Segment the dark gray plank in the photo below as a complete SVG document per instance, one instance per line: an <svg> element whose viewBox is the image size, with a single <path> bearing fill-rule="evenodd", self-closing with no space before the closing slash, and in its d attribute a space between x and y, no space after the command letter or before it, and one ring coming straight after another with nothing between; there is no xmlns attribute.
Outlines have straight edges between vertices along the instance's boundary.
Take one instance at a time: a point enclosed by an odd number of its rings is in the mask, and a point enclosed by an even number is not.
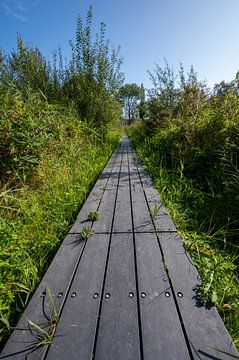
<svg viewBox="0 0 239 360"><path fill-rule="evenodd" d="M116 197L117 197L117 193L120 171L122 163L123 153L123 148L120 151L117 155L116 161L114 164L109 180L105 189L104 193L99 209L100 217L99 221L94 222L92 229L95 232L110 232L111 230L113 216ZM122 147L124 146L122 142Z"/></svg>
<svg viewBox="0 0 239 360"><path fill-rule="evenodd" d="M54 340L49 349L47 360L64 360L73 359L90 360L92 355L96 327L102 288L105 266L110 235L106 234L95 234L87 240L85 250L76 275L72 284L68 298L64 307ZM72 294L77 295L72 298Z"/></svg>
<svg viewBox="0 0 239 360"><path fill-rule="evenodd" d="M75 228L79 233L84 225L91 226L91 222L88 221L88 215L90 211L96 210L99 204L109 177L111 172L111 168L115 163L122 146L121 143L119 147L115 152L106 166L101 176L96 183L86 202L82 208L77 218L76 224L72 228L72 233L67 235L60 247L56 255L37 289L17 325L17 329L22 329L13 331L12 335L3 350L1 356L2 357L9 354L16 353L13 358L17 360L25 359L26 354L29 353L29 349L33 347L33 343L36 339L32 335L28 329L28 319L37 324L42 323L46 321L42 308L43 302L42 294L48 287L53 296L62 295L60 298L56 298L56 305L58 309L63 302L70 282L76 269L77 263L81 255L84 245L84 241L81 241L80 235L74 234ZM44 307L47 313L51 312L53 306L46 295ZM38 351L35 351L33 356L37 356Z"/></svg>
<svg viewBox="0 0 239 360"><path fill-rule="evenodd" d="M151 360L159 359L176 360L180 359L189 360L190 358L180 322L175 305L167 275L165 271L157 239L155 234L141 234L137 233L135 237L137 262L139 288L142 332L144 355L144 359Z"/></svg>
<svg viewBox="0 0 239 360"><path fill-rule="evenodd" d="M113 229L114 232L120 231L121 232L128 232L132 231L131 205L130 202L129 180L128 157L127 152L128 148L126 141L125 146L125 150L123 154L122 163L119 181L117 199L115 211L115 215Z"/></svg>
<svg viewBox="0 0 239 360"><path fill-rule="evenodd" d="M147 204L141 183L133 155L132 153L129 153L128 158L129 158L130 174L131 189L133 213L134 229L135 232L150 232L154 231L154 227L149 213Z"/></svg>
<svg viewBox="0 0 239 360"><path fill-rule="evenodd" d="M228 352L239 355L234 346L222 321L215 307L207 308L200 304L196 296L196 287L200 284L198 273L190 257L186 252L180 237L176 235L163 234L159 236L160 243L164 253L165 259L173 286L177 299L179 307L195 359L201 359L205 360L212 359L228 359L227 355L220 354L215 348ZM182 293L183 297L177 295Z"/></svg>
<svg viewBox="0 0 239 360"><path fill-rule="evenodd" d="M133 238L132 234L114 234L112 238L105 284L104 293L97 340L95 356L95 360L114 360L122 359L126 360L130 359L135 360L140 359L140 353L139 332L137 306L133 246ZM129 297L132 292L133 297Z"/></svg>

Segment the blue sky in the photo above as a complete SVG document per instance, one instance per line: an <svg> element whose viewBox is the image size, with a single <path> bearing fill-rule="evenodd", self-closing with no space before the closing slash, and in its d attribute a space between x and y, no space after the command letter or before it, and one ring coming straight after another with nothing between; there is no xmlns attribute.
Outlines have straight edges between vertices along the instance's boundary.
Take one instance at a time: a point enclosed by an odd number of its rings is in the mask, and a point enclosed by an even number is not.
<svg viewBox="0 0 239 360"><path fill-rule="evenodd" d="M155 62L163 66L163 58L167 59L169 65L177 69L180 61L184 64L185 69L188 70L190 65L194 65L200 80L206 79L209 86L222 80L230 81L234 78L239 66L239 0L115 0L0 0L0 46L4 51L9 51L16 46L16 33L20 33L25 41L39 47L46 57L51 56L52 50L61 45L64 55L69 56L69 40L74 39L77 17L79 13L84 17L90 4L93 4L94 18L94 27L97 28L100 22L104 21L107 26L107 37L110 38L112 44L121 46L121 51L124 61L123 70L126 82L144 83L147 88L151 86L147 71L153 69Z"/></svg>

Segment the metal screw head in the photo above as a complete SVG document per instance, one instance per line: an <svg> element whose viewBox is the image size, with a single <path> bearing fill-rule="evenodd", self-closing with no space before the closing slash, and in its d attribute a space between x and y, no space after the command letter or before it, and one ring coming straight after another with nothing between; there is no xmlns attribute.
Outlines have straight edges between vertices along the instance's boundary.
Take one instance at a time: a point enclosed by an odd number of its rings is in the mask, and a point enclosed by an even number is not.
<svg viewBox="0 0 239 360"><path fill-rule="evenodd" d="M63 295L62 291L61 293L60 291L57 296L59 298L61 298Z"/></svg>
<svg viewBox="0 0 239 360"><path fill-rule="evenodd" d="M106 293L105 296L106 299L109 299L110 298L110 294L108 293Z"/></svg>
<svg viewBox="0 0 239 360"><path fill-rule="evenodd" d="M178 292L177 294L179 298L183 298L183 293L182 292Z"/></svg>
<svg viewBox="0 0 239 360"><path fill-rule="evenodd" d="M144 292L142 292L141 295L142 298L145 298L146 297L146 293Z"/></svg>
<svg viewBox="0 0 239 360"><path fill-rule="evenodd" d="M94 293L93 298L96 299L100 296L99 295L98 293Z"/></svg>
<svg viewBox="0 0 239 360"><path fill-rule="evenodd" d="M132 292L130 292L129 295L130 298L133 298L134 297L134 293Z"/></svg>
<svg viewBox="0 0 239 360"><path fill-rule="evenodd" d="M165 292L165 296L168 297L170 297L170 293L169 292Z"/></svg>
<svg viewBox="0 0 239 360"><path fill-rule="evenodd" d="M76 296L76 292L74 292L71 294L71 298L75 298Z"/></svg>

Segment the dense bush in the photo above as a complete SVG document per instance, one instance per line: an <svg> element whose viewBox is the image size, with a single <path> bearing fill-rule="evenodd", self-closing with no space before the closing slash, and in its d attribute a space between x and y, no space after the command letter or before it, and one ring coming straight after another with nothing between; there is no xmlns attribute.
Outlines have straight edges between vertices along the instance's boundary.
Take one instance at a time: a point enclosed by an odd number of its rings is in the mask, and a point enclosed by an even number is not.
<svg viewBox="0 0 239 360"><path fill-rule="evenodd" d="M173 81L176 77L166 64L166 70L162 69L157 66L155 70L154 83L154 88L150 93L150 97L148 105L150 117L145 123L144 136L150 138L149 149L153 154L159 154L158 160L168 169L177 169L183 167L183 176L193 182L195 188L202 191L210 197L218 199L218 203L214 210L214 224L216 228L230 223L235 230L238 226L238 186L239 132L239 98L237 94L237 79L224 89L223 97L221 87L216 86L217 91L210 93L204 84L198 81L196 74L192 67L186 79L182 65L178 75L179 81L178 88ZM202 218L206 227L210 222ZM164 113L156 111L163 108ZM224 203L228 204L225 211Z"/></svg>
<svg viewBox="0 0 239 360"><path fill-rule="evenodd" d="M52 62L47 62L40 50L29 45L24 45L23 39L18 34L17 43L17 50L13 50L11 54L4 55L3 51L0 51L0 92L2 93L11 91L15 96L17 90L22 97L27 99L29 90L40 93L44 97L51 103L62 104L65 106L74 106L81 120L89 123L103 133L108 125L117 123L121 113L121 107L116 99L118 91L123 81L123 75L120 70L122 59L120 56L120 48L114 49L105 37L105 23L100 24L99 34L98 32L93 39L92 30L92 9L90 6L87 17L85 26L80 15L78 18L75 41L70 42L72 54L70 59L66 65L63 65L61 48L54 52Z"/></svg>

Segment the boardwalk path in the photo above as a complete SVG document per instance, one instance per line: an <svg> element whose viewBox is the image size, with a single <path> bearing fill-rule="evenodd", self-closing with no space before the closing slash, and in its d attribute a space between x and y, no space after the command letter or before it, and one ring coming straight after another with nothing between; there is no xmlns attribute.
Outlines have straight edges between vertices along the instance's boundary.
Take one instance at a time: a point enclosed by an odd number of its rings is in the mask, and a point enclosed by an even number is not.
<svg viewBox="0 0 239 360"><path fill-rule="evenodd" d="M180 238L149 177L141 167L127 137L124 137L98 180L71 230L65 239L19 323L18 327L26 330L15 330L0 357L13 359L82 360L114 360L143 359L147 360L230 359L214 349L216 348L238 354L215 308L206 308L200 304L196 296L196 290L200 282L198 274ZM39 347L35 346L42 340L37 335L36 328L32 325L29 332L27 318L37 324L50 321L56 315L51 315L53 306L46 289L50 287L60 319L56 329L53 321L50 331L55 335L51 346ZM84 226L91 226L93 235L86 241L81 239L81 231ZM88 216L90 211L100 211L100 220L89 223Z"/></svg>

